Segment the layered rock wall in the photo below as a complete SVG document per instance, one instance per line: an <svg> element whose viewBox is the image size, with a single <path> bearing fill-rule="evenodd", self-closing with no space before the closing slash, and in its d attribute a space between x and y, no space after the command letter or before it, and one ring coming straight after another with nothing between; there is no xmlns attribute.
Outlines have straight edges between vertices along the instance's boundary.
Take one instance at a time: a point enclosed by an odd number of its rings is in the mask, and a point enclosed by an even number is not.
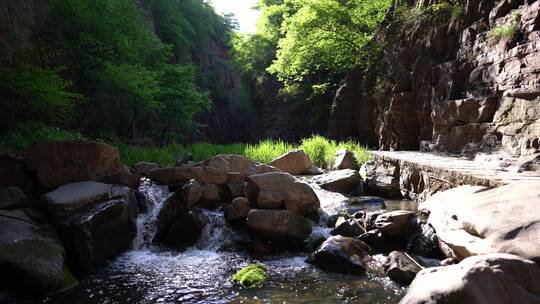
<svg viewBox="0 0 540 304"><path fill-rule="evenodd" d="M540 124L540 1L489 1L471 0L461 4L449 4L437 10L433 3L418 2L407 8L394 8L390 23L377 35L376 40L383 48L375 65L363 72L362 80L358 81L359 76L352 78L346 85L347 90L356 90L355 94L348 94L349 101L339 101L343 104L355 104L357 133L362 142L371 143L363 137L375 133L380 150L397 150L460 151L471 149L502 147L508 152L515 155L527 155L539 150ZM333 112L331 120L349 121L341 118L348 111L345 107L342 112ZM338 133L341 125L333 121L330 125L330 134ZM334 109L338 109L341 104L335 104Z"/></svg>

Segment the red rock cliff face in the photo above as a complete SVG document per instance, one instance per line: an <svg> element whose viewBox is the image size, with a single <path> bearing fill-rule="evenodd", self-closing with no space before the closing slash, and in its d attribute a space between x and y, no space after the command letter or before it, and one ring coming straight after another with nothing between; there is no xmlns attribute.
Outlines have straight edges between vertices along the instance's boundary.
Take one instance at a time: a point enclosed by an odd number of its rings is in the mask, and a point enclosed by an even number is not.
<svg viewBox="0 0 540 304"><path fill-rule="evenodd" d="M540 126L540 1L491 1L469 0L465 4L459 18L453 17L450 11L416 21L393 20L376 39L384 45L384 51L377 65L363 72L361 82L358 75L348 82L348 101L340 101L337 95L334 108L343 107L344 111L332 113L329 133L340 131L340 124L348 124L345 129L350 130L351 118L345 117L351 104L355 105L356 136L368 144L377 141L379 148L385 150L426 150L459 151L470 148L482 148L501 146L513 155L527 155L539 150ZM514 25L516 30L498 37L493 37L497 29L507 29Z"/></svg>

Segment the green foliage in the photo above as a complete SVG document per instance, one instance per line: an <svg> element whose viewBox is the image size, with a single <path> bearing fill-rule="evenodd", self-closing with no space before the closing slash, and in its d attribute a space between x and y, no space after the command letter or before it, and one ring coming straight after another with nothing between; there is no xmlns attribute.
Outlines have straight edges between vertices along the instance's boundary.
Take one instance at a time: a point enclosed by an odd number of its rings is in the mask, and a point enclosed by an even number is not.
<svg viewBox="0 0 540 304"><path fill-rule="evenodd" d="M335 159L335 153L340 149L344 148L354 153L357 160L360 165L371 159L371 157L366 148L353 141L341 142L337 142L317 135L310 138L302 140L300 147L302 149L307 153L315 164L322 168L330 168L334 165Z"/></svg>
<svg viewBox="0 0 540 304"><path fill-rule="evenodd" d="M262 264L256 263L258 264L251 264L241 269L235 273L232 277L233 282L234 282L248 288L260 287L267 279L267 271L266 267Z"/></svg>
<svg viewBox="0 0 540 304"><path fill-rule="evenodd" d="M521 16L520 14L514 14L511 20L507 23L496 26L489 31L487 35L487 38L497 41L506 38L512 38L518 33L519 29L519 24Z"/></svg>
<svg viewBox="0 0 540 304"><path fill-rule="evenodd" d="M29 122L21 122L8 132L0 136L0 147L4 150L10 149L11 150L25 150L32 144L37 141L48 140L67 140L86 139L83 135L77 132L64 130L59 128L49 127L39 122L27 121Z"/></svg>
<svg viewBox="0 0 540 304"><path fill-rule="evenodd" d="M373 35L378 24L382 21L391 1L387 0L372 1L364 0L351 0L347 1L331 0L297 0L292 2L298 8L296 12L286 17L281 26L281 32L285 34L279 41L279 48L277 52L277 58L268 69L271 73L275 73L280 80L287 82L301 81L310 75L320 71L327 71L344 72L362 63L366 59L364 48Z"/></svg>
<svg viewBox="0 0 540 304"><path fill-rule="evenodd" d="M81 100L81 95L68 91L72 83L65 80L58 74L53 71L29 65L20 65L22 66L0 68L0 93L3 97L0 101L0 106L2 110L0 117L2 121L0 125L9 127L18 122L29 119L34 119L38 117L45 121L53 123L68 120L74 113L74 107L77 102Z"/></svg>

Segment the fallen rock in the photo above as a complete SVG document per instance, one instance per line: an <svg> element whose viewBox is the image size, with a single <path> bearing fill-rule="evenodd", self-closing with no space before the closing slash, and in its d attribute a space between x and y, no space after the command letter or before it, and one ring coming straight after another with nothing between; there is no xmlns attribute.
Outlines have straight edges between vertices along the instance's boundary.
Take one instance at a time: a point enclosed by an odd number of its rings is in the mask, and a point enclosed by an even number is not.
<svg viewBox="0 0 540 304"><path fill-rule="evenodd" d="M227 221L234 223L241 222L245 221L250 210L251 209L249 201L243 197L236 197L229 205L224 208L224 214Z"/></svg>
<svg viewBox="0 0 540 304"><path fill-rule="evenodd" d="M467 258L455 265L430 268L420 271L411 285L407 293L401 301L400 304L431 303L446 303L475 304L540 303L540 269L533 261L527 260L514 255L498 253L494 254L481 255Z"/></svg>
<svg viewBox="0 0 540 304"><path fill-rule="evenodd" d="M303 217L288 210L258 210L254 209L249 211L246 222L248 229L255 233L272 240L284 243L289 243L295 245L301 245L306 238L311 234L311 223Z"/></svg>
<svg viewBox="0 0 540 304"><path fill-rule="evenodd" d="M147 177L159 183L166 185L182 185L193 179L197 180L198 182L205 183L224 184L227 182L228 172L222 169L209 166L184 166L182 167L171 167L154 169L147 173Z"/></svg>
<svg viewBox="0 0 540 304"><path fill-rule="evenodd" d="M346 195L354 195L362 192L361 185L361 181L360 176L357 171L349 169L334 171L314 177L312 180L314 182L322 188L329 191L336 192Z"/></svg>
<svg viewBox="0 0 540 304"><path fill-rule="evenodd" d="M27 204L28 200L26 196L22 191L22 190L17 187L8 187L0 190L0 209L15 209L24 207Z"/></svg>
<svg viewBox="0 0 540 304"><path fill-rule="evenodd" d="M57 292L66 286L65 275L63 268L65 252L56 232L52 227L40 225L34 222L21 210L6 211L0 209L0 280L3 290L10 289L15 289L26 294L49 294Z"/></svg>
<svg viewBox="0 0 540 304"><path fill-rule="evenodd" d="M295 213L304 215L316 213L320 206L319 200L313 189L307 184L287 173L281 172L274 172L256 175L253 175L247 178L246 195L248 200L256 205L260 209L280 209L285 208Z"/></svg>
<svg viewBox="0 0 540 304"><path fill-rule="evenodd" d="M354 238L339 236L334 236L329 238L322 244L308 257L306 261L324 270L350 274L364 274L366 267L365 262L367 261L369 250L369 248L366 244L359 240Z"/></svg>
<svg viewBox="0 0 540 304"><path fill-rule="evenodd" d="M410 284L416 276L423 268L420 264L404 253L399 251L394 251L389 254L387 261L384 266L386 274L390 279L396 282L406 285Z"/></svg>
<svg viewBox="0 0 540 304"><path fill-rule="evenodd" d="M401 198L399 175L400 174L399 167L388 163L379 163L375 161L369 161L363 164L359 172L361 177L367 182L368 189L378 195L389 198Z"/></svg>
<svg viewBox="0 0 540 304"><path fill-rule="evenodd" d="M200 183L195 180L191 180L180 189L182 198L185 203L186 208L190 208L196 205L200 201L203 196L203 191L201 186Z"/></svg>
<svg viewBox="0 0 540 304"><path fill-rule="evenodd" d="M514 254L540 263L540 242L534 241L539 239L540 231L540 212L538 212L538 204L540 196L540 182L528 181L514 183L492 189L481 187L463 186L435 194L426 201L420 204L419 209L427 209L430 213L428 221L436 231L441 244L441 248L447 257L454 258L458 261L470 256L498 252Z"/></svg>
<svg viewBox="0 0 540 304"><path fill-rule="evenodd" d="M126 187L116 186L95 182L78 182L63 186L47 194L43 198L46 208L54 219L59 230L67 252L68 262L76 268L85 271L103 262L121 251L130 247L136 231L135 223L137 214L137 197L135 191Z"/></svg>
<svg viewBox="0 0 540 304"><path fill-rule="evenodd" d="M220 154L209 159L199 164L199 165L212 167L221 169L227 172L236 172L240 173L244 177L246 177L257 174L261 174L271 172L279 172L280 170L274 167L256 162L247 158L243 156L231 154Z"/></svg>
<svg viewBox="0 0 540 304"><path fill-rule="evenodd" d="M334 169L338 170L347 169L358 170L358 163L356 158L352 152L346 149L341 149L337 151L335 155L336 157L334 165Z"/></svg>
<svg viewBox="0 0 540 304"><path fill-rule="evenodd" d="M160 166L156 163L152 162L140 162L135 164L131 167L131 171L136 174L141 175L146 175L152 170L160 168L158 167Z"/></svg>
<svg viewBox="0 0 540 304"><path fill-rule="evenodd" d="M297 149L290 151L271 161L268 165L275 167L285 172L295 175L301 174L312 167L313 163L307 154L302 150Z"/></svg>
<svg viewBox="0 0 540 304"><path fill-rule="evenodd" d="M28 161L29 169L35 169L38 180L45 188L52 188L74 182L98 180L104 177L113 175L119 173L122 168L120 163L118 150L114 147L101 143L90 141L77 140L73 141L46 141L34 143L29 149L28 154Z"/></svg>
<svg viewBox="0 0 540 304"><path fill-rule="evenodd" d="M414 212L402 210L395 210L397 211L392 211L381 214L375 219L374 225L378 232L384 234L395 237L401 237L406 238L410 233L411 229L416 221L416 215Z"/></svg>

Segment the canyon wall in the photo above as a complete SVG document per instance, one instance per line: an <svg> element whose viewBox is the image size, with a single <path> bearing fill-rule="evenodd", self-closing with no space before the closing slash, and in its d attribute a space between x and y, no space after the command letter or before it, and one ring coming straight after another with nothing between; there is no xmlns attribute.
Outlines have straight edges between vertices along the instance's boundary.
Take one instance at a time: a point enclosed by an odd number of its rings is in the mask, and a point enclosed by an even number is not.
<svg viewBox="0 0 540 304"><path fill-rule="evenodd" d="M374 40L383 46L376 64L363 71L353 71L342 91L347 91L336 96L329 126L329 134L335 137L354 135L367 144L374 144L383 150L411 150L459 152L473 150L502 147L512 155L526 155L539 151L540 125L540 1L493 1L469 0L461 7L446 6L438 11L428 8L434 4L423 1L411 5L405 13L395 7L388 14L390 20L382 28ZM349 113L353 104L355 109L354 119ZM344 130L349 130L347 134L339 134ZM356 129L351 131L353 121Z"/></svg>

